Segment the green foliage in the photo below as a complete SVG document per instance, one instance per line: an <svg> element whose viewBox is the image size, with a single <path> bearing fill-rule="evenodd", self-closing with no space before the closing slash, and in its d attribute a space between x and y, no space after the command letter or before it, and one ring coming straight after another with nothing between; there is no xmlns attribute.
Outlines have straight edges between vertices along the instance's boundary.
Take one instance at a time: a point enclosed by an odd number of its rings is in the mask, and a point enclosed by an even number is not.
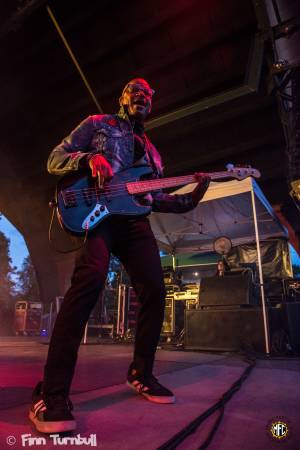
<svg viewBox="0 0 300 450"><path fill-rule="evenodd" d="M300 266L296 265L294 265L293 268L293 274L295 278L300 278Z"/></svg>
<svg viewBox="0 0 300 450"><path fill-rule="evenodd" d="M36 276L35 270L32 263L30 256L29 255L24 259L21 270L17 273L19 280L18 286L19 294L24 300L33 301L39 301L39 289Z"/></svg>
<svg viewBox="0 0 300 450"><path fill-rule="evenodd" d="M12 310L14 306L15 283L12 277L15 273L15 269L12 265L12 261L9 254L9 247L10 241L0 230L0 309L5 312Z"/></svg>

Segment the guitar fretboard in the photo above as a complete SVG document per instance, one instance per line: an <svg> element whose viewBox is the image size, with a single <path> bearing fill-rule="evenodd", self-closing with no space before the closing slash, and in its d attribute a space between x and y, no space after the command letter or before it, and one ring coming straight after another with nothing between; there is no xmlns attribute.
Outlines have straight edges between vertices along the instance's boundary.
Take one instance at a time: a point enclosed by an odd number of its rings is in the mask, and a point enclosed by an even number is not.
<svg viewBox="0 0 300 450"><path fill-rule="evenodd" d="M174 187L197 182L197 181L194 175L185 175L187 176L173 177L158 179L138 181L126 183L127 191L128 189L129 194L138 194L157 190L161 189ZM226 171L223 172L216 172L208 173L211 179L218 179L231 178L233 175Z"/></svg>

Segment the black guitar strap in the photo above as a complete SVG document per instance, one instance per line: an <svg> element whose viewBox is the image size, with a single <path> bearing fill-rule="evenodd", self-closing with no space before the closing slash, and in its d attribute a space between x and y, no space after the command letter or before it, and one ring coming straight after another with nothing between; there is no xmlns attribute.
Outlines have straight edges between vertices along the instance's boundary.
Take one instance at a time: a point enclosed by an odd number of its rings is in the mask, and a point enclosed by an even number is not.
<svg viewBox="0 0 300 450"><path fill-rule="evenodd" d="M146 134L144 134L145 139L145 143L146 153L148 155L150 163L156 178L159 178L159 173L157 168L152 154L150 148L150 142Z"/></svg>

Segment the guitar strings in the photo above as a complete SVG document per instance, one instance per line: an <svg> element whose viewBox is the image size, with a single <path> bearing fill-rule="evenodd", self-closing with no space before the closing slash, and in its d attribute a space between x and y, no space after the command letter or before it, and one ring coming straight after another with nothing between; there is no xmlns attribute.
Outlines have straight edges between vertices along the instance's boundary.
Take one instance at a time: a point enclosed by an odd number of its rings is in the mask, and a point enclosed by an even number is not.
<svg viewBox="0 0 300 450"><path fill-rule="evenodd" d="M65 206L74 207L79 205L85 203L93 202L101 199L101 197L106 197L110 198L130 195L126 188L126 183L117 184L123 188L118 188L114 190L108 187L104 189L96 188L85 189L70 191L65 191L62 195L63 201ZM77 192L80 192L82 194L80 196L76 195ZM218 177L220 178L220 173L218 173ZM149 192L149 190L146 191Z"/></svg>
<svg viewBox="0 0 300 450"><path fill-rule="evenodd" d="M147 185L156 184L160 181L165 184L168 182L158 179L154 179L152 180L146 181L140 180L142 181L132 181L124 182L116 184L110 186L104 186L104 188L95 187L87 188L76 189L68 191L67 190L64 192L72 192L74 193L84 191L86 192L91 191L101 190L102 191L106 189L110 190L110 191L114 190L114 191L125 188L127 190L126 186L131 183L140 184L140 185L145 184ZM179 177L175 179L179 182L180 178L182 182L185 182L187 177ZM173 183L174 182L170 180L169 184L170 183L171 183L170 187L172 187ZM192 174L191 176L187 176L189 177L193 177ZM160 187L156 189L160 189L162 187ZM153 182L155 183L150 183Z"/></svg>
<svg viewBox="0 0 300 450"><path fill-rule="evenodd" d="M131 183L141 184L140 185L144 184L148 185L155 184L160 181L164 184L163 188L176 186L173 185L174 179L170 178L168 187L167 179L162 180L158 179L149 180L145 181L131 181L120 183L110 186L104 186L103 188L97 187L85 188L69 190L64 190L64 195L73 195L77 193L80 193L84 195L94 194L98 195L107 193L111 195L120 193L120 194L124 191L128 193L127 185ZM207 174L213 179L231 176L226 172L215 172ZM190 182L185 179L192 176L194 180L194 175L190 175L188 176L176 177L176 181L180 183L180 178L183 183ZM158 187L155 189L153 188L145 191L144 193L148 192L152 190L160 189L163 187Z"/></svg>
<svg viewBox="0 0 300 450"><path fill-rule="evenodd" d="M121 187L115 186L105 186L102 188L97 187L66 190L64 192L64 196L75 196L79 194L87 197L89 196L105 194L107 195L114 196L122 195L123 191L130 195L136 195L153 191L168 187L173 187L174 185L173 183L168 186L166 184L163 186L157 186L159 187L152 186L147 183L147 189L137 192L130 192L127 187L127 182L122 185L118 185ZM181 184L185 184L185 181ZM175 185L179 186L179 183Z"/></svg>

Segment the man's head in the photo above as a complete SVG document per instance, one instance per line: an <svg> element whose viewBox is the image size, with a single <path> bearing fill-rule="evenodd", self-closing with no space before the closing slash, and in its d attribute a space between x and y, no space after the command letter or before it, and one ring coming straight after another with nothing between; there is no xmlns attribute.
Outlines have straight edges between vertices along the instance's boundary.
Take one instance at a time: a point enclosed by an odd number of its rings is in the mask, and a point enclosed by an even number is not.
<svg viewBox="0 0 300 450"><path fill-rule="evenodd" d="M140 122L144 122L149 114L151 110L152 104L152 98L154 91L150 86L147 81L141 78L137 78L128 82L124 88L121 96L119 100L120 106L124 107L129 116Z"/></svg>

